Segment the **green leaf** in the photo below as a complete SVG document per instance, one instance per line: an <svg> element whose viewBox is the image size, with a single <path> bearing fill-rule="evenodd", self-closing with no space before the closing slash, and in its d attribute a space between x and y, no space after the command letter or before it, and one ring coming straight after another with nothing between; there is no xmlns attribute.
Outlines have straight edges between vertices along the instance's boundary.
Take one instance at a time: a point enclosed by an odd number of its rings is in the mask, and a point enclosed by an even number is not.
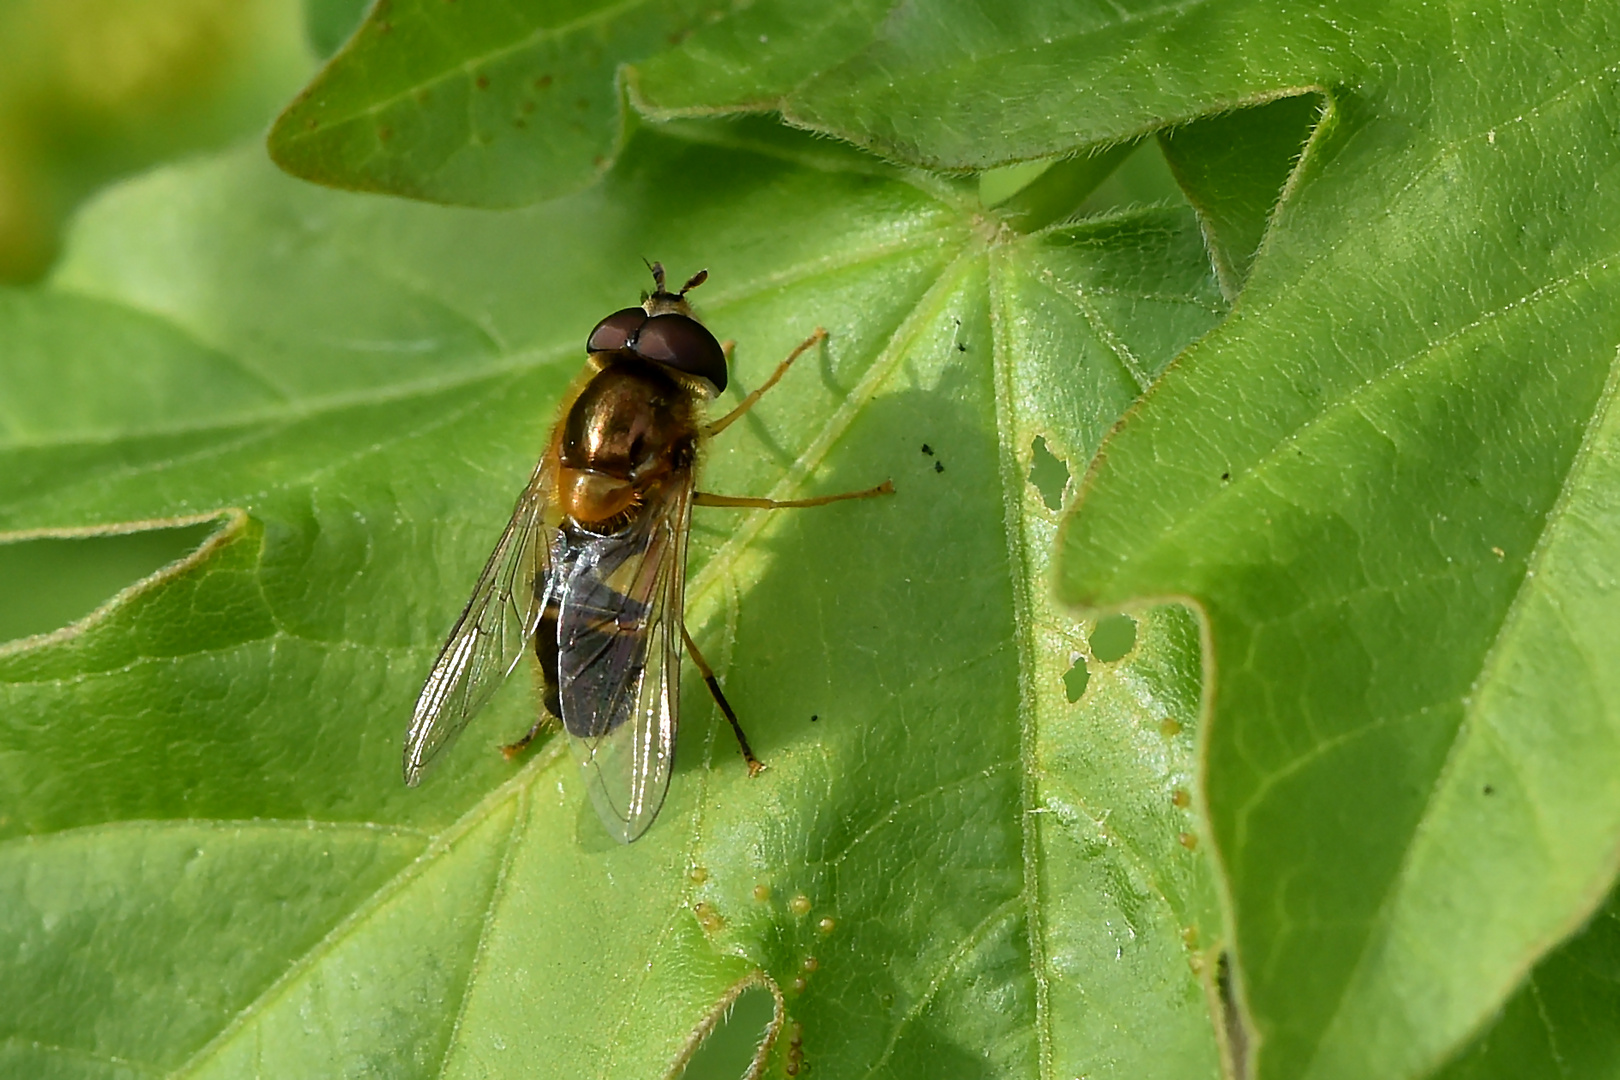
<svg viewBox="0 0 1620 1080"><path fill-rule="evenodd" d="M1427 1074L1495 1013L1546 949L1581 924L1612 886L1620 844L1620 627L1614 566L1620 565L1620 438L1611 404L1620 336L1612 222L1619 211L1615 22L1609 10L1503 4L1484 9L1401 12L1407 42L1445 43L1445 57L1393 57L1378 79L1338 90L1267 236L1235 315L1184 355L1102 450L1068 527L1062 553L1064 596L1094 606L1172 595L1191 597L1203 610L1210 646L1207 794L1212 826L1229 884L1243 992L1257 1026L1259 1077L1417 1076ZM1218 42L1156 53L1170 71L1201 71L1225 55Z"/></svg>
<svg viewBox="0 0 1620 1080"><path fill-rule="evenodd" d="M827 1075L1218 1077L1213 974L1225 934L1193 793L1199 686L1197 625L1182 607L1145 608L1107 635L1056 605L1048 563L1068 481L1146 384L1226 312L1189 207L1156 205L1029 234L987 225L976 199L837 148L754 123L642 133L604 185L548 205L502 215L351 198L290 182L248 152L159 172L95 204L48 289L7 295L0 309L0 528L19 530L221 515L205 546L65 634L0 653L0 984L0 1059L24 1074L665 1076L738 988L769 980L786 1003L772 1070L790 1063L790 1029L806 1064ZM513 765L495 751L534 718L532 678L515 677L422 789L399 783L400 740L417 688L538 452L591 324L645 287L642 255L712 275L695 300L719 335L737 339L734 401L818 324L830 338L708 452L704 489L749 494L838 491L893 478L894 498L791 513L704 510L693 528L688 618L769 769L751 780L700 684L689 676L672 797L649 835L627 848L609 841L556 743Z"/></svg>
<svg viewBox="0 0 1620 1080"><path fill-rule="evenodd" d="M905 5L863 0L814 9L786 0L762 0L694 32L677 46L635 65L628 78L633 102L654 120L729 111L774 110L790 123L841 137L895 160L941 169L981 169L1072 153L1076 147L1125 142L1177 122L1326 85L1369 79L1394 49L1427 51L1445 40L1443 19L1375 4L1274 4L1259 0L1169 4L1070 3L1050 0L995 6L968 0L941 0Z"/></svg>
<svg viewBox="0 0 1620 1080"><path fill-rule="evenodd" d="M522 205L577 190L601 177L621 150L627 126L616 76L618 67L677 40L705 15L696 0L654 3L577 0L562 4L487 5L429 0L378 0L352 38L279 118L270 135L271 155L287 172L318 183L459 204L500 207Z"/></svg>

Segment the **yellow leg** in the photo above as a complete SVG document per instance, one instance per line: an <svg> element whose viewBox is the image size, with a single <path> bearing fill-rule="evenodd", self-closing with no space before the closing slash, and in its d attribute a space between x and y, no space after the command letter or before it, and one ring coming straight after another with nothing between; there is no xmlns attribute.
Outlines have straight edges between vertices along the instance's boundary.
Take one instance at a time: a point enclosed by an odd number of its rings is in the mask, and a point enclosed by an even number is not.
<svg viewBox="0 0 1620 1080"><path fill-rule="evenodd" d="M766 498L726 496L703 492L693 492L693 504L699 506L772 509L813 507L840 501L870 498L895 493L892 481L886 481L872 489L794 500L774 500Z"/></svg>
<svg viewBox="0 0 1620 1080"><path fill-rule="evenodd" d="M707 427L706 434L710 436L718 434L742 416L772 387L782 378L794 361L811 348L827 338L827 332L819 326L811 336L799 344L762 385L744 398L738 406Z"/></svg>

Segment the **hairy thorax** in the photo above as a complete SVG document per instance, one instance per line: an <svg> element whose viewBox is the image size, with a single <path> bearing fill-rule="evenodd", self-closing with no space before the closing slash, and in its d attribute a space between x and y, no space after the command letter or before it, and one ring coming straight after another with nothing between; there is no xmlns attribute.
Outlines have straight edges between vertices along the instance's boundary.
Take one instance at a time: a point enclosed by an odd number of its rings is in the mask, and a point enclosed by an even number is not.
<svg viewBox="0 0 1620 1080"><path fill-rule="evenodd" d="M698 394L652 363L621 356L615 357L590 379L570 408L565 419L559 447L559 501L566 514L593 532L610 534L632 519L645 494L664 480L691 467L698 437Z"/></svg>

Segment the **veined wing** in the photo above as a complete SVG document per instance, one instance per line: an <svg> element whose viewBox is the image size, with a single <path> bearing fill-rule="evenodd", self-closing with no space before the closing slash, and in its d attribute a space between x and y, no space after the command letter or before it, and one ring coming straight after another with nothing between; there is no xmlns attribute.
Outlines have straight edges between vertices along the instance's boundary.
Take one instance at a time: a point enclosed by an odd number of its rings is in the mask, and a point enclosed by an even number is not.
<svg viewBox="0 0 1620 1080"><path fill-rule="evenodd" d="M632 526L611 537L583 537L578 548L570 551L561 573L558 631L561 716L597 810L608 832L624 843L636 840L651 824L665 799L673 760L678 713L682 607L692 478L685 473L673 476L651 495Z"/></svg>
<svg viewBox="0 0 1620 1080"><path fill-rule="evenodd" d="M451 743L520 660L529 645L546 603L556 528L548 520L554 471L548 456L541 461L518 500L512 516L488 560L466 606L438 656L417 701L404 746L404 777L407 785L418 785L426 765Z"/></svg>

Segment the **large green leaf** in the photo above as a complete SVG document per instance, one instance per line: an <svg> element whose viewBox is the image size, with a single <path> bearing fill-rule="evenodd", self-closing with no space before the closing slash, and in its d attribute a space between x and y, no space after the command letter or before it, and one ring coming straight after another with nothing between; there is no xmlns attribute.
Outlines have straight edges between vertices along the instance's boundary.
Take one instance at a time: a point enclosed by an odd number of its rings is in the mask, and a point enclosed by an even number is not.
<svg viewBox="0 0 1620 1080"><path fill-rule="evenodd" d="M496 214L355 199L291 182L251 152L161 172L105 198L85 216L49 289L5 295L0 311L0 528L33 531L214 515L205 546L69 631L11 644L0 656L0 1060L13 1074L663 1076L734 989L765 977L781 992L805 1062L826 1075L1217 1077L1214 971L1224 934L1192 794L1199 680L1196 623L1176 606L1098 628L1056 607L1047 568L1066 480L1161 368L1226 310L1188 206L1159 205L1028 235L1000 228L954 188L898 179L866 159L756 124L644 134L603 187L535 210ZM703 485L735 494L841 490L893 477L895 497L787 515L705 510L694 528L690 619L769 769L751 780L698 682L689 679L673 795L652 832L629 848L609 841L555 743L512 765L494 747L525 729L536 707L530 678L516 678L420 790L399 783L399 745L415 692L530 466L592 322L643 288L642 254L712 276L695 298L720 335L737 339L738 393L819 323L831 337L710 450Z"/></svg>
<svg viewBox="0 0 1620 1080"><path fill-rule="evenodd" d="M1232 901L1243 987L1258 1027L1261 1077L1422 1076L1490 1018L1546 949L1580 925L1612 886L1620 845L1620 595L1620 446L1612 400L1620 325L1613 222L1620 212L1616 22L1611 8L1506 4L1472 9L1412 9L1406 47L1445 48L1445 60L1397 55L1374 81L1338 88L1230 319L1186 354L1103 449L1065 536L1063 583L1068 598L1098 606L1176 594L1203 609L1211 642L1206 794ZM1207 44L1162 42L1155 62L1173 71L1210 65ZM1525 1035L1499 1028L1496 1049Z"/></svg>
<svg viewBox="0 0 1620 1080"><path fill-rule="evenodd" d="M978 169L1074 151L1079 146L1123 141L1218 110L1299 94L1304 88L1367 78L1396 46L1423 52L1442 47L1444 39L1410 38L1444 26L1443 16L1380 3L1322 4L1235 0L1182 3L1043 0L1001 5L974 0L929 0L901 5L890 0L850 0L824 8L777 0L761 0L696 31L674 47L634 66L628 82L639 110L654 118L771 108L792 123L839 136L895 159L942 169Z"/></svg>

